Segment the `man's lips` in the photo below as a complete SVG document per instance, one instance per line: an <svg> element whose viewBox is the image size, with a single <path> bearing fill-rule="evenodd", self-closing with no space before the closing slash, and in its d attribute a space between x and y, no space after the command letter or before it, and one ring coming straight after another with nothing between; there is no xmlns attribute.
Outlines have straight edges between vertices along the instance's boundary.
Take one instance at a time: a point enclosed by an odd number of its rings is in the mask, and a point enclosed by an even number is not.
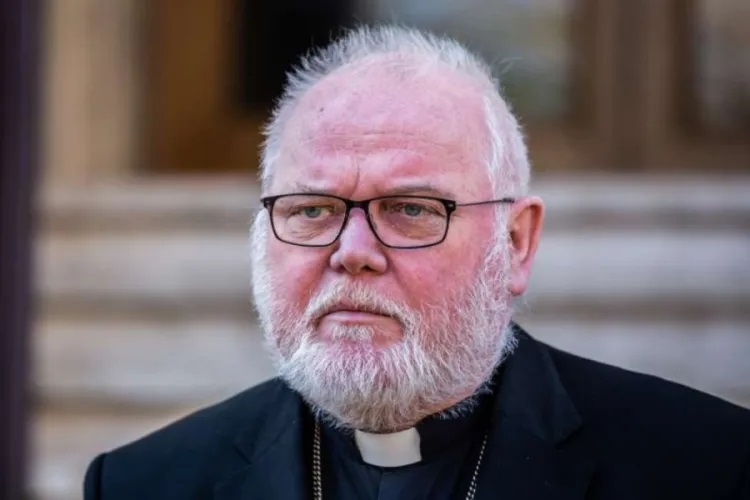
<svg viewBox="0 0 750 500"><path fill-rule="evenodd" d="M377 308L364 306L358 306L346 304L339 304L341 305L336 305L326 308L319 316L319 318L333 314L346 313L391 317L393 316Z"/></svg>
<svg viewBox="0 0 750 500"><path fill-rule="evenodd" d="M332 311L324 315L323 318L335 319L342 321L364 321L381 318L390 318L390 316L378 313L368 311L358 310L341 309L339 310Z"/></svg>
<svg viewBox="0 0 750 500"><path fill-rule="evenodd" d="M377 309L373 308L344 305L338 305L329 308L319 315L316 322L327 320L332 320L347 323L364 323L376 321L381 321L384 319L394 319L393 316Z"/></svg>

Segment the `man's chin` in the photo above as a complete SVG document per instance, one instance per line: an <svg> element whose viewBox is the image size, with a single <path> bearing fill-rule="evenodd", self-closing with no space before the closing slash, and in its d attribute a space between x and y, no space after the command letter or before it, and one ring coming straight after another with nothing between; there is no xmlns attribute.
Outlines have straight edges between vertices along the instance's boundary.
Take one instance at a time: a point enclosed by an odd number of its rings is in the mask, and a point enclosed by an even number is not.
<svg viewBox="0 0 750 500"><path fill-rule="evenodd" d="M404 336L402 324L393 318L388 317L370 318L366 321L350 321L350 318L324 317L320 322L315 330L315 339L329 347L343 349L368 350L388 348L402 341Z"/></svg>
<svg viewBox="0 0 750 500"><path fill-rule="evenodd" d="M379 341L375 339L353 339L337 339L321 340L321 347L327 351L327 357L344 363L353 357L372 356L389 348L396 344L392 341Z"/></svg>

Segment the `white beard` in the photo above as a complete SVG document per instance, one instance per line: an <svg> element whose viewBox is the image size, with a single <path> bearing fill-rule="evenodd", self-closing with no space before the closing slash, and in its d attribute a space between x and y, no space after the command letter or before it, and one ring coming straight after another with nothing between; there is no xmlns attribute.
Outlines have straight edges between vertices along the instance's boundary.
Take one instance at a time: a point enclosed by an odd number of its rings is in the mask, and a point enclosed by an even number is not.
<svg viewBox="0 0 750 500"><path fill-rule="evenodd" d="M427 416L451 407L448 417L473 407L474 398L469 397L484 387L495 369L512 350L515 344L510 324L512 298L507 289L507 243L503 241L492 245L472 286L424 306L418 312L379 294L356 282L350 281L319 292L310 302L304 313L293 309L280 297L274 297L274 283L266 262L265 252L268 226L260 214L252 228L253 292L269 352L280 375L291 387L303 396L318 414L337 426L377 432L387 432L411 427ZM373 347L344 352L331 341L320 341L314 334L315 318L329 305L343 299L359 304L377 308L397 319L402 325L403 339L383 348ZM361 340L366 347L374 332L369 326L341 326L333 331L333 339Z"/></svg>

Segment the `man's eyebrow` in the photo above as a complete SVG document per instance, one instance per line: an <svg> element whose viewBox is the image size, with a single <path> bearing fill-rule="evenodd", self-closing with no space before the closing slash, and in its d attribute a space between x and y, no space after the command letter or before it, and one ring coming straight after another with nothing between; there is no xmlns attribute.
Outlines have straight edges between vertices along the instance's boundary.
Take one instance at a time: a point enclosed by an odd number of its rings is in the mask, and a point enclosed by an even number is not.
<svg viewBox="0 0 750 500"><path fill-rule="evenodd" d="M442 198L455 199L455 195L452 193L428 184L413 184L409 185L404 185L386 189L386 195L429 195Z"/></svg>

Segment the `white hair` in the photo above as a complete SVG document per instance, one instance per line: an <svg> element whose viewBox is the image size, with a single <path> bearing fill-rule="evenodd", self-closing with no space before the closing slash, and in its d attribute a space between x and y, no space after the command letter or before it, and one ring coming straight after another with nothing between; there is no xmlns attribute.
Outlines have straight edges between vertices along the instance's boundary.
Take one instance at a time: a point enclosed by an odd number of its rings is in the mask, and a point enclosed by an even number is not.
<svg viewBox="0 0 750 500"><path fill-rule="evenodd" d="M270 119L265 128L265 139L261 155L261 183L265 191L270 184L276 163L280 155L281 137L285 126L300 99L317 83L327 76L340 69L376 56L397 55L408 55L411 68L400 68L416 73L421 69L438 66L443 66L470 77L478 84L484 94L482 98L489 145L489 152L486 164L494 193L499 197L526 195L528 191L530 168L526 145L518 122L499 92L499 84L490 67L480 58L455 40L399 26L386 25L375 27L365 26L352 30L326 47L311 53L302 59L298 66L288 74L288 81Z"/></svg>

